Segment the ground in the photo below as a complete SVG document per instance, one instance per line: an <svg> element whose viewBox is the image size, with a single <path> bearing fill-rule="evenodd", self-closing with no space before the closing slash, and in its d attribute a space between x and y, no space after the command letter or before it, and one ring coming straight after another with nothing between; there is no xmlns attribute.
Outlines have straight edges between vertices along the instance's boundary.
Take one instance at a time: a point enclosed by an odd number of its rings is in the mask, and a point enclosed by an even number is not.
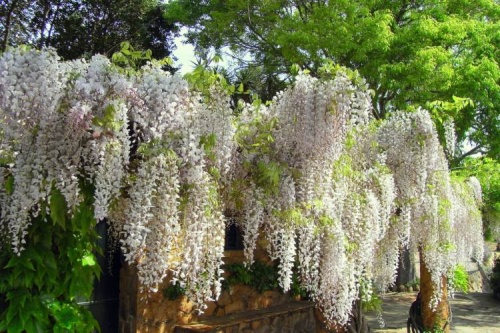
<svg viewBox="0 0 500 333"><path fill-rule="evenodd" d="M450 301L452 314L451 332L458 333L500 333L500 301L493 298L492 294L486 293L459 293ZM372 313L368 314L369 324L373 328L374 332L385 333L407 332L406 327L406 323L410 306L416 297L416 293L389 293L381 296L383 302L382 306L383 312L382 316L385 323L385 328L379 328L379 326L376 315Z"/></svg>

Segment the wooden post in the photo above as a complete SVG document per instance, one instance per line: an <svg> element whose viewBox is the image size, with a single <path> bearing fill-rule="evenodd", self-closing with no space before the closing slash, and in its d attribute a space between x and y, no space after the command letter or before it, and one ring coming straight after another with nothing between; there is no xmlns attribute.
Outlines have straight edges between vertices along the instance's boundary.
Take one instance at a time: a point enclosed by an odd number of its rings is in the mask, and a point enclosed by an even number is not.
<svg viewBox="0 0 500 333"><path fill-rule="evenodd" d="M420 250L420 290L422 302L422 318L425 331L434 332L434 331L448 333L450 332L449 313L449 306L446 282L446 277L442 277L441 285L442 291L442 296L435 312L430 305L436 286L432 281L430 272L429 272L423 259L422 253Z"/></svg>

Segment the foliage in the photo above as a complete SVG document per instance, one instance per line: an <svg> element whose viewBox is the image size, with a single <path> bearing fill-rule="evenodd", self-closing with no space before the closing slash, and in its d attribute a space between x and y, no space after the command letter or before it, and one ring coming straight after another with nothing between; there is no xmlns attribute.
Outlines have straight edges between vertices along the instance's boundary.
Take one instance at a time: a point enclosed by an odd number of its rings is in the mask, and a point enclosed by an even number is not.
<svg viewBox="0 0 500 333"><path fill-rule="evenodd" d="M382 310L382 303L383 303L379 296L375 293L372 293L369 300L363 301L361 303L363 312L375 312L380 313Z"/></svg>
<svg viewBox="0 0 500 333"><path fill-rule="evenodd" d="M452 96L452 102L442 101L434 101L427 104L439 135L440 141L445 148L445 152L448 159L452 165L456 162L455 155L457 153L456 140L456 135L454 123L454 119L460 112L468 107L475 107L471 98L463 98Z"/></svg>
<svg viewBox="0 0 500 333"><path fill-rule="evenodd" d="M68 214L64 198L58 190L53 187L50 203L50 214L44 213L49 207L43 207L42 213L37 217L33 217L33 222L27 233L25 249L18 255L4 246L0 255L0 294L5 294L6 308L0 315L0 331L9 333L50 331L55 332L91 332L99 328L88 309L84 308L79 302L88 301L92 294L93 282L101 272L94 256L98 252L97 235L94 230L95 220L93 216L92 193L87 190L85 200L77 207L72 216Z"/></svg>
<svg viewBox="0 0 500 333"><path fill-rule="evenodd" d="M420 286L420 280L421 279L417 278L410 282L406 285L407 289L411 291L412 290L414 291L419 290Z"/></svg>
<svg viewBox="0 0 500 333"><path fill-rule="evenodd" d="M179 282L175 282L177 283L172 283L167 287L163 289L163 296L168 300L173 301L180 297L180 296L184 296L186 291L185 290L180 284Z"/></svg>
<svg viewBox="0 0 500 333"><path fill-rule="evenodd" d="M261 262L256 261L252 264L250 268L253 276L251 284L257 291L262 292L269 290L277 289L279 285L278 282L279 270L277 266L267 265Z"/></svg>
<svg viewBox="0 0 500 333"><path fill-rule="evenodd" d="M498 52L499 44L500 5L494 0L471 1L465 0L427 1L375 1L363 2L333 1L257 0L250 3L238 1L206 1L179 0L168 3L166 14L168 18L187 27L189 40L200 49L228 47L233 52L237 65L244 70L259 70L263 73L261 81L286 80L294 63L316 76L326 60L358 70L374 91L373 112L378 119L395 110L414 110L418 107L427 107L430 102L453 103L456 96L474 101L454 116L459 144L471 138L473 146L471 150L462 147L457 160L475 152L484 152L498 159L500 126L496 111L500 102L500 61ZM447 110L439 110L443 118Z"/></svg>
<svg viewBox="0 0 500 333"><path fill-rule="evenodd" d="M245 285L250 286L260 293L267 291L279 290L278 277L279 269L277 265L264 263L260 261L254 261L250 266L243 263L224 264L222 268L225 274L221 289L226 290L235 285ZM172 283L163 290L164 297L169 300L175 300L179 297L185 295L185 289L181 287L179 283ZM293 285L290 290L290 295L295 296L307 297L307 293L301 286L300 280L295 271L293 278Z"/></svg>
<svg viewBox="0 0 500 333"><path fill-rule="evenodd" d="M248 285L256 289L260 293L267 291L276 290L280 289L278 282L279 274L279 266L271 264L266 264L260 261L254 261L250 266L243 263L239 263L227 264L223 266L226 276L223 283L223 288L227 288L230 286L239 284ZM290 288L290 296L300 296L303 298L307 298L307 293L305 289L301 287L301 282L296 270L294 270L292 278L292 284Z"/></svg>
<svg viewBox="0 0 500 333"><path fill-rule="evenodd" d="M217 87L212 87L212 98L202 105L198 93L190 92L186 82L163 71L158 64L151 64L136 72L125 72L100 55L89 61L62 62L53 52L17 49L12 52L5 52L0 59L2 71L0 100L2 117L0 132L2 155L8 161L1 170L2 186L0 190L2 250L11 248L14 253L21 254L29 244L27 236L30 224L44 222L31 219L31 215L47 211L48 216L72 213L83 201L80 179L87 179L93 186L93 217L97 220L108 219L115 236L119 235L126 261L138 264L140 280L145 287L154 289L168 271L174 271L190 299L201 301L220 292L219 268L222 262L224 222L217 190L219 184L209 171L216 168L222 176L227 172L232 142L225 137L233 135L228 95L217 95ZM206 156L201 141L213 133L217 133L211 157ZM41 206L45 202L56 203L56 193L66 201L67 206ZM171 257L172 248L183 256ZM208 249L214 252L210 255L202 254ZM18 99L19 93L28 97Z"/></svg>
<svg viewBox="0 0 500 333"><path fill-rule="evenodd" d="M191 87L196 90L202 92L207 99L211 97L210 90L215 86L220 86L226 93L230 95L235 92L235 87L227 82L226 78L221 74L214 70L210 70L206 65L200 64L191 72L184 75L184 79L189 82ZM218 57L214 61L218 61Z"/></svg>
<svg viewBox="0 0 500 333"><path fill-rule="evenodd" d="M131 46L129 42L122 42L120 45L120 50L112 55L111 59L114 64L118 66L121 66L125 68L137 69L139 61L151 60L151 50L143 51L138 51L134 50Z"/></svg>
<svg viewBox="0 0 500 333"><path fill-rule="evenodd" d="M495 259L495 264L493 268L492 273L490 277L490 285L494 294L496 298L500 299L500 258Z"/></svg>
<svg viewBox="0 0 500 333"><path fill-rule="evenodd" d="M260 294L266 291L277 290L279 286L278 283L278 266L266 264L260 261L256 261L251 264L253 265L248 266L243 263L235 263L222 266L227 275L224 281L225 288L238 284L248 285L256 289Z"/></svg>
<svg viewBox="0 0 500 333"><path fill-rule="evenodd" d="M460 291L466 293L469 289L468 273L467 272L464 266L460 265L457 265L452 275L452 279L451 279L450 283L454 290Z"/></svg>
<svg viewBox="0 0 500 333"><path fill-rule="evenodd" d="M430 331L426 330L425 329L423 333L442 333L446 332L441 328L437 327L433 329Z"/></svg>
<svg viewBox="0 0 500 333"><path fill-rule="evenodd" d="M163 13L164 6L160 1L148 0L132 0L106 1L98 0L84 1L72 0L68 1L56 0L31 1L17 0L8 0L2 2L0 9L0 20L1 24L0 37L1 41L0 50L4 51L8 45L14 46L26 44L39 48L46 47L54 47L60 56L66 59L88 58L96 54L105 54L109 56L119 50L120 42L127 41L135 48L140 49L151 50L151 56L156 59L161 59L169 55L173 47L173 34L176 30L175 26L164 18Z"/></svg>

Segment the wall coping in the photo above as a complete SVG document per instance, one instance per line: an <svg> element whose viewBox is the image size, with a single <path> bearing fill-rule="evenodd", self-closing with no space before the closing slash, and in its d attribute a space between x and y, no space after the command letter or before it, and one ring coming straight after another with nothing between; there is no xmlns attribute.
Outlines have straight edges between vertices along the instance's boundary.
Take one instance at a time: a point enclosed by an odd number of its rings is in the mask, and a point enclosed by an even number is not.
<svg viewBox="0 0 500 333"><path fill-rule="evenodd" d="M256 320L261 320L267 318L288 315L293 313L311 309L315 307L315 303L306 301L291 301L282 304L262 309L231 314L220 317L211 317L198 322L185 325L177 325L173 332L178 333L207 332L215 332L223 328L229 327L243 323L249 323Z"/></svg>

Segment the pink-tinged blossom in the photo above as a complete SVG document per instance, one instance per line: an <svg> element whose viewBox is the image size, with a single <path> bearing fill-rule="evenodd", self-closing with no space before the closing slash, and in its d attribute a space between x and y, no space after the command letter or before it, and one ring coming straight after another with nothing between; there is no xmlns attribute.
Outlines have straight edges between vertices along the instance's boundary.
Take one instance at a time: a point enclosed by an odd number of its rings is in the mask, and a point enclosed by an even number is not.
<svg viewBox="0 0 500 333"><path fill-rule="evenodd" d="M0 152L6 163L0 167L0 234L18 255L23 250L28 227L35 215L50 216L50 204L55 188L64 196L70 216L82 199L80 184L82 180L94 185L94 219L108 221L128 263L136 265L142 288L152 291L168 276L179 282L201 311L220 295L224 249L225 211L235 215L242 229L247 262L252 263L258 237L265 235L269 257L278 261L280 287L290 289L293 266L297 264L302 286L308 290L330 322L345 324L362 289L368 298L372 286L384 290L394 282L401 246L416 251L420 250L436 286L459 261L482 257L481 220L479 210L481 191L477 180L459 181L451 179L444 152L429 114L424 110L407 113L397 112L379 124L371 124L371 104L369 91L364 87L356 85L341 71L331 80L321 80L302 74L268 105L242 105L242 113L236 118L230 106L230 98L222 87L216 85L208 89L209 98L194 90L179 76L169 74L152 62L132 75L125 75L101 55L87 61L62 62L52 51L28 51L13 49L0 55ZM13 180L13 188L5 185Z"/></svg>

